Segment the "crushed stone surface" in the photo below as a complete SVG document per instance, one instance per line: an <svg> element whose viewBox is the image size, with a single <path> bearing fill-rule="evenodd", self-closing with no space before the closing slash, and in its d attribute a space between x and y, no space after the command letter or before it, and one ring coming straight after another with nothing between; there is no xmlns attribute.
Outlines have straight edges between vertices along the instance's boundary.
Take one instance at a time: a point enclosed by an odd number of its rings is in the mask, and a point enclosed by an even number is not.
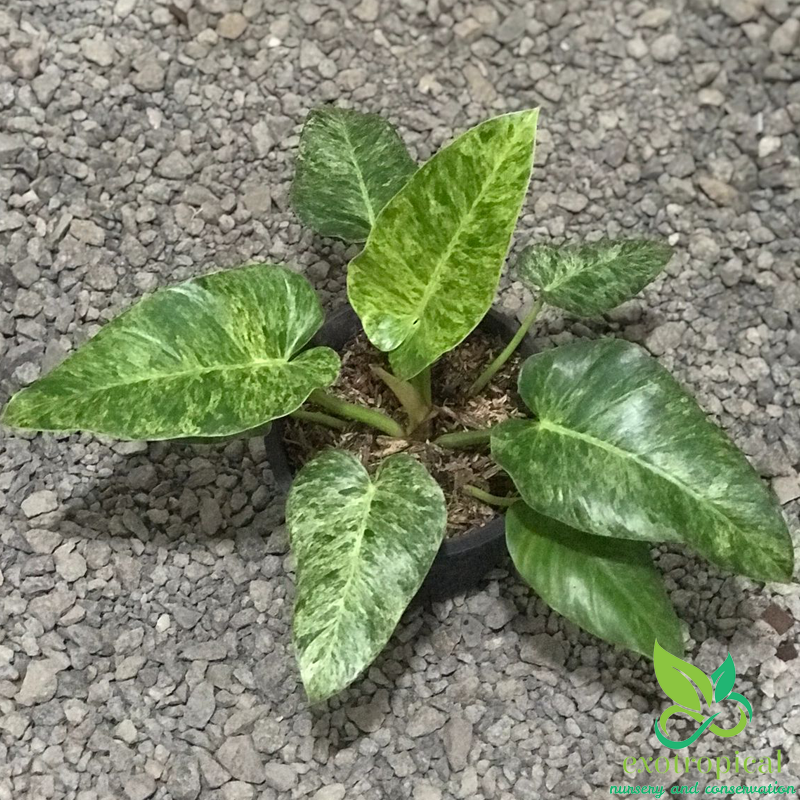
<svg viewBox="0 0 800 800"><path fill-rule="evenodd" d="M415 158L422 162L452 136L492 114L541 105L535 176L513 245L637 235L664 236L677 251L664 277L603 319L577 320L548 309L536 331L541 347L611 333L644 345L689 388L775 487L798 542L800 442L800 6L786 0L659 0L658 4L609 0L330 0L173 0L8 0L0 11L0 401L37 378L143 293L205 272L254 260L291 263L310 278L329 310L345 301L345 263L357 251L303 230L289 207L289 189L300 126L309 108L327 101L386 114L397 125ZM652 721L668 705L648 662L605 645L547 609L505 566L465 597L409 610L386 650L358 683L322 707L308 707L294 665L290 631L294 573L283 524L283 504L261 439L211 446L112 442L88 436L3 436L0 458L0 800L335 800L600 798L624 778L624 757L661 755ZM659 548L656 559L685 628L690 659L709 674L731 651L737 668L736 690L752 701L754 718L733 742L704 735L690 755L783 755L782 783L800 780L800 591L796 585L764 587L720 572L687 552ZM533 299L513 277L503 277L498 305L510 314L524 316ZM660 775L643 773L636 783L662 783Z"/></svg>

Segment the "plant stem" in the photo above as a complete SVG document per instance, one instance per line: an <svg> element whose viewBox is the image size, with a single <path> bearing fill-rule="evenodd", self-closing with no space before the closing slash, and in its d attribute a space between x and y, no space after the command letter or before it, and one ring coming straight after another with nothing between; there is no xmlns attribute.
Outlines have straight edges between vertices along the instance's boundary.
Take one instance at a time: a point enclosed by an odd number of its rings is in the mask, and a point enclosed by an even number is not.
<svg viewBox="0 0 800 800"><path fill-rule="evenodd" d="M541 295L534 303L529 313L524 319L515 335L505 348L474 382L468 391L468 396L473 397L479 393L490 381L515 351L531 326L538 316L544 304L544 299Z"/></svg>
<svg viewBox="0 0 800 800"><path fill-rule="evenodd" d="M318 424L338 430L344 430L348 427L345 421L321 412L315 412L302 409L298 409L290 414L291 417L304 421Z"/></svg>
<svg viewBox="0 0 800 800"><path fill-rule="evenodd" d="M444 434L433 440L433 443L442 447L455 448L467 447L489 443L492 428L488 429L475 430L451 433Z"/></svg>
<svg viewBox="0 0 800 800"><path fill-rule="evenodd" d="M404 432L401 426L393 419L380 411L344 401L320 389L315 389L309 397L310 401L330 412L339 416L369 425L391 436L398 438L403 438Z"/></svg>
<svg viewBox="0 0 800 800"><path fill-rule="evenodd" d="M430 405L426 403L424 399L413 382L400 379L377 365L371 365L372 372L379 377L398 399L409 418L408 431L410 433L423 423L429 415L431 410Z"/></svg>
<svg viewBox="0 0 800 800"><path fill-rule="evenodd" d="M425 403L429 408L432 404L431 377L431 367L429 366L409 381L415 387Z"/></svg>
<svg viewBox="0 0 800 800"><path fill-rule="evenodd" d="M466 485L461 488L465 493L487 504L503 507L508 507L514 504L519 498L518 496L510 497L502 497L491 494L475 486L470 485Z"/></svg>

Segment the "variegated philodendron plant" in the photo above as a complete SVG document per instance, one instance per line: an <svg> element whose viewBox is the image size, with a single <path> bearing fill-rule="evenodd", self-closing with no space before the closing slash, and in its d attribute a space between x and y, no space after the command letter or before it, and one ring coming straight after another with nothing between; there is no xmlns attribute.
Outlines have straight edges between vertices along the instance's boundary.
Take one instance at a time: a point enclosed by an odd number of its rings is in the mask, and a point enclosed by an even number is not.
<svg viewBox="0 0 800 800"><path fill-rule="evenodd" d="M339 355L328 347L308 347L324 316L309 281L290 268L263 263L222 271L154 292L112 321L50 373L16 394L4 409L3 423L25 430L68 432L82 430L124 439L151 440L245 436L286 415L331 426L370 425L398 439L417 436L432 413L430 366L473 332L491 305L531 176L538 111L526 110L493 118L464 133L418 168L391 125L379 117L325 106L310 113L302 134L292 198L299 217L319 234L365 244L348 268L348 295L370 341L388 356L389 369L379 372L403 405L403 419L347 402L328 391L339 373ZM486 446L516 486L518 498L496 498L472 486L475 496L507 506L507 546L520 576L556 611L597 637L650 656L656 639L673 654L683 655L683 632L649 553L653 541L687 546L721 567L763 581L789 581L793 571L792 542L776 501L742 454L659 363L638 346L611 337L548 349L526 360L519 374L519 394L531 413L486 430L449 433L436 440L445 447ZM297 566L294 636L302 680L311 701L324 700L353 682L381 651L432 564L446 529L446 504L442 491L422 464L406 453L389 456L371 473L349 453L329 449L302 468L288 497L287 523ZM672 251L662 243L637 239L561 247L538 245L522 250L515 273L538 297L508 347L475 378L471 391L478 394L512 353L545 303L577 316L600 315L636 294L665 268Z"/></svg>

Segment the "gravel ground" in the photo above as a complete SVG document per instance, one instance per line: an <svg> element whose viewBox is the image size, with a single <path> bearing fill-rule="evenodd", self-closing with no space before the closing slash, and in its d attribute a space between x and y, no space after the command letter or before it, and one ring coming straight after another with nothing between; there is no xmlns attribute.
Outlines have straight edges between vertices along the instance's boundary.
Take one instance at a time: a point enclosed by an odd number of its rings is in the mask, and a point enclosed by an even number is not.
<svg viewBox="0 0 800 800"><path fill-rule="evenodd" d="M286 200L299 129L308 108L329 100L388 114L420 161L462 129L494 113L535 105L543 108L534 182L516 243L638 234L662 235L677 247L668 277L603 320L577 321L549 312L539 332L543 343L613 332L643 344L692 389L778 491L797 540L800 450L800 269L797 255L800 220L800 8L790 0L665 0L657 7L639 0L501 0L478 4L440 0L301 0L176 0L173 7L152 0L8 0L0 12L0 401L47 369L143 292L213 269L257 259L292 262L313 281L330 309L343 302L346 248L301 229ZM647 661L616 651L552 614L505 569L465 597L411 611L365 679L321 709L307 707L289 643L293 565L286 553L281 501L260 440L210 447L101 441L88 436L5 437L0 447L0 800L195 798L393 799L603 797L621 779L624 756L657 754L652 717L667 704ZM768 755L782 749L785 784L800 776L799 593L797 586L762 586L718 572L686 553L661 550L658 560L686 629L692 661L711 672L730 649L739 674L736 688L753 702L754 719L735 741L703 737L690 753ZM499 302L511 312L523 313L531 297L505 277ZM645 772L636 782L661 782Z"/></svg>

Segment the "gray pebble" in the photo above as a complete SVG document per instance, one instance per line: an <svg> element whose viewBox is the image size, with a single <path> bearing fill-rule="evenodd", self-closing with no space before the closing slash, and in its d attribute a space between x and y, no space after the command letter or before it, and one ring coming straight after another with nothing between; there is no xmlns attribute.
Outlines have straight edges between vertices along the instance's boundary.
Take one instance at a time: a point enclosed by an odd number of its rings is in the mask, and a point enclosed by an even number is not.
<svg viewBox="0 0 800 800"><path fill-rule="evenodd" d="M520 652L520 658L525 662L541 666L554 668L562 666L566 660L566 654L561 643L547 634L538 634L524 639Z"/></svg>
<svg viewBox="0 0 800 800"><path fill-rule="evenodd" d="M800 20L793 18L789 18L773 32L769 44L771 50L780 55L790 55L797 46L800 39Z"/></svg>
<svg viewBox="0 0 800 800"><path fill-rule="evenodd" d="M650 53L655 61L666 64L674 62L680 54L683 47L681 39L674 34L666 34L657 38L650 47Z"/></svg>
<svg viewBox="0 0 800 800"><path fill-rule="evenodd" d="M466 768L473 740L473 726L467 719L461 716L453 716L445 725L442 732L442 737L445 750L451 769L458 772Z"/></svg>
<svg viewBox="0 0 800 800"><path fill-rule="evenodd" d="M297 781L297 775L295 770L291 765L270 762L265 765L264 770L265 784L279 792L290 792L294 787Z"/></svg>
<svg viewBox="0 0 800 800"><path fill-rule="evenodd" d="M188 698L183 715L183 720L187 726L203 729L213 715L216 707L216 705L213 687L208 683L203 681L194 688Z"/></svg>
<svg viewBox="0 0 800 800"><path fill-rule="evenodd" d="M15 698L15 702L22 706L45 703L54 697L57 689L58 681L57 675L59 670L56 664L48 659L32 661L28 666L21 687Z"/></svg>
<svg viewBox="0 0 800 800"><path fill-rule="evenodd" d="M197 760L190 756L182 754L175 757L170 765L167 783L167 789L174 800L197 800L200 794L201 787L199 770Z"/></svg>
<svg viewBox="0 0 800 800"><path fill-rule="evenodd" d="M749 21L757 16L758 11L755 3L750 0L721 0L720 7L724 14L737 24L741 24Z"/></svg>
<svg viewBox="0 0 800 800"><path fill-rule="evenodd" d="M101 67L108 67L112 65L117 57L115 49L113 46L102 34L98 33L94 37L82 39L80 43L81 50L85 58Z"/></svg>
<svg viewBox="0 0 800 800"><path fill-rule="evenodd" d="M0 79L0 349L6 396L44 373L140 296L196 275L247 262L286 263L312 280L328 313L346 300L347 262L361 249L314 235L296 218L290 196L299 132L309 108L323 102L380 113L393 121L417 164L468 126L491 115L542 104L534 177L508 261L529 241L571 242L631 236L666 238L676 250L667 274L605 318L579 322L549 307L536 324L537 350L584 336L621 336L649 347L745 451L774 489L793 532L798 528L800 329L796 236L800 174L796 159L800 99L793 59L799 45L796 6L783 0L674 4L624 3L605 16L590 4L557 0L529 3L357 0L337 4L251 0L175 0L174 5L115 2L0 8L0 38L8 51ZM263 438L202 446L176 442L126 443L89 435L22 435L5 431L0 453L0 764L0 798L277 800L288 796L332 800L353 796L446 800L458 797L541 798L606 796L628 752L653 755L652 721L664 704L649 661L601 642L549 609L504 565L466 595L409 610L383 653L352 686L317 709L309 707L297 671L291 633L295 572L283 518L285 494L275 486ZM783 660L795 629L778 638L758 617L772 603L800 620L798 600L784 585L737 582L689 550L658 547L655 558L688 635L686 658L710 674L730 649L740 678L758 677L753 720L737 740L741 752L784 748L784 772L792 782L798 725L789 703L800 659ZM512 275L503 274L497 306L523 317L534 298Z"/></svg>
<svg viewBox="0 0 800 800"><path fill-rule="evenodd" d="M132 78L132 82L135 87L141 91L146 92L155 92L160 91L164 88L166 76L165 70L156 60L149 59L142 67Z"/></svg>
<svg viewBox="0 0 800 800"><path fill-rule="evenodd" d="M194 168L187 158L180 151L174 150L159 162L156 168L157 174L164 178L179 180L189 178L194 172Z"/></svg>
<svg viewBox="0 0 800 800"><path fill-rule="evenodd" d="M45 514L54 511L58 508L58 499L56 494L50 490L41 490L33 493L23 500L21 506L23 512L27 518L31 518Z"/></svg>
<svg viewBox="0 0 800 800"><path fill-rule="evenodd" d="M427 735L439 729L444 725L446 718L441 712L429 706L425 706L418 711L410 720L406 729L407 734L413 738L415 738Z"/></svg>
<svg viewBox="0 0 800 800"><path fill-rule="evenodd" d="M220 20L217 26L217 33L222 37L229 40L233 40L237 39L243 34L247 27L248 23L247 18L241 13L236 12L224 15Z"/></svg>
<svg viewBox="0 0 800 800"><path fill-rule="evenodd" d="M247 735L229 737L225 740L215 754L216 759L234 778L248 783L259 784L264 783L268 774L275 776L274 769L266 773L261 758L255 748L251 737ZM286 778L286 773L281 770L277 774L282 777ZM272 767L279 766L273 764Z"/></svg>

